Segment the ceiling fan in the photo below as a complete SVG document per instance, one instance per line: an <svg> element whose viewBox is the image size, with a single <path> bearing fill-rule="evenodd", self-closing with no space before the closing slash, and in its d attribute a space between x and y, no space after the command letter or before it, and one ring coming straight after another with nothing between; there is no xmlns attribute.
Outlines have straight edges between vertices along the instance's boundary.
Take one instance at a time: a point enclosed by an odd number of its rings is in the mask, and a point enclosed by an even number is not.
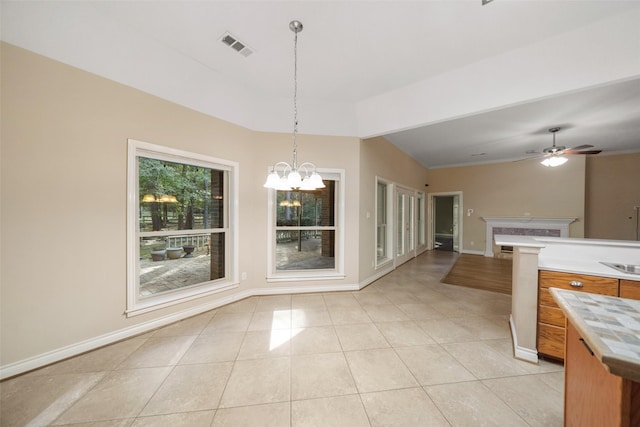
<svg viewBox="0 0 640 427"><path fill-rule="evenodd" d="M566 148L565 146L556 146L556 133L562 129L559 127L553 127L548 130L553 134L553 146L543 149L542 155L544 158L541 163L546 166L554 167L564 164L567 160L566 155L573 155L577 154L588 155L598 154L602 150L585 150L595 146L586 144L570 148Z"/></svg>

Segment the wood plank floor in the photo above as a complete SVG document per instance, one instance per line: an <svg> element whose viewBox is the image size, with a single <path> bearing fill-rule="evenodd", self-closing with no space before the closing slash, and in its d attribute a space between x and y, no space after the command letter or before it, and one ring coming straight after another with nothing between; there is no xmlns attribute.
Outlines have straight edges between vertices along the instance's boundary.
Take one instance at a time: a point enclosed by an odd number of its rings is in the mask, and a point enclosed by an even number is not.
<svg viewBox="0 0 640 427"><path fill-rule="evenodd" d="M441 281L444 283L486 290L507 294L512 294L512 260L488 257L480 255L464 254L460 254L449 272Z"/></svg>

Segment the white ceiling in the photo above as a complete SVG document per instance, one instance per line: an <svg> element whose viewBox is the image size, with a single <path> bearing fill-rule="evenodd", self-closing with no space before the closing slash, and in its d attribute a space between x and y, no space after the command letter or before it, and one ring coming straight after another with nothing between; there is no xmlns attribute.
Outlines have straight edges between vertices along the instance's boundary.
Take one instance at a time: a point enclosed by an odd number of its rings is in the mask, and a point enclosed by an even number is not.
<svg viewBox="0 0 640 427"><path fill-rule="evenodd" d="M109 1L2 1L2 40L207 113L257 130L290 132L292 117L293 34L288 28L289 20L298 19L305 25L299 36L299 111L301 132L367 137L381 134L426 166L435 167L511 160L526 157L526 151L540 151L552 143L547 128L562 126L557 143L568 146L591 144L607 152L638 151L640 144L640 66L615 81L609 76L577 86L556 87L554 93L519 98L519 103L501 95L497 103L438 114L426 111L421 116L420 103L383 101L412 86L435 80L516 52L537 51L545 42L552 44L589 31L600 23L640 12L639 1L554 1L496 0L483 7L480 0L442 1ZM384 116L397 115L397 120L382 124L381 130L365 123L382 123L361 108L378 100L385 103ZM246 58L219 42L226 30L256 51ZM548 63L514 64L514 74L522 66L545 67L546 80L567 70L560 57L560 68L551 56ZM466 77L460 84L496 87L492 91L517 92L513 87ZM640 40L632 38L629 43L637 48Z"/></svg>
<svg viewBox="0 0 640 427"><path fill-rule="evenodd" d="M437 167L538 158L543 149L552 146L553 140L549 129L553 127L562 128L556 135L556 144L569 148L587 144L608 153L640 151L640 80L636 79L569 94L556 96L551 98L399 132L390 133L386 137L405 152L433 167ZM533 151L539 154L526 154Z"/></svg>

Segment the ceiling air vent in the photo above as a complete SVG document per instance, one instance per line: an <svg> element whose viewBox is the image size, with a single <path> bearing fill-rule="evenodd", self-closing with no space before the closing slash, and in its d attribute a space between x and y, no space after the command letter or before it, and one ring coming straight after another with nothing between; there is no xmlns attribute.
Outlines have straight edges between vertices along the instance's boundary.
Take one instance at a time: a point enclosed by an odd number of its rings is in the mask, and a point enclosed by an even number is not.
<svg viewBox="0 0 640 427"><path fill-rule="evenodd" d="M232 35L227 31L221 38L222 43L230 47L242 55L246 57L252 54L253 50L246 45L246 43L239 41L236 37Z"/></svg>

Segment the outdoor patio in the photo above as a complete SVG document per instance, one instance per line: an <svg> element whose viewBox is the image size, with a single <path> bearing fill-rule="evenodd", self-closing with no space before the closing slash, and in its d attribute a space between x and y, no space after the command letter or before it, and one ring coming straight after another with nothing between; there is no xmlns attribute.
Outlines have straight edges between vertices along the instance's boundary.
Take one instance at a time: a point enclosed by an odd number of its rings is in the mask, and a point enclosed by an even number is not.
<svg viewBox="0 0 640 427"><path fill-rule="evenodd" d="M175 259L165 259L161 261L152 261L150 257L145 257L140 260L140 295L144 297L181 288L210 280L210 258L205 249L195 250L191 258L182 257ZM333 269L335 265L335 257L321 257L321 238L310 238L302 241L302 251L298 251L297 242L279 242L276 247L277 270L316 269Z"/></svg>

